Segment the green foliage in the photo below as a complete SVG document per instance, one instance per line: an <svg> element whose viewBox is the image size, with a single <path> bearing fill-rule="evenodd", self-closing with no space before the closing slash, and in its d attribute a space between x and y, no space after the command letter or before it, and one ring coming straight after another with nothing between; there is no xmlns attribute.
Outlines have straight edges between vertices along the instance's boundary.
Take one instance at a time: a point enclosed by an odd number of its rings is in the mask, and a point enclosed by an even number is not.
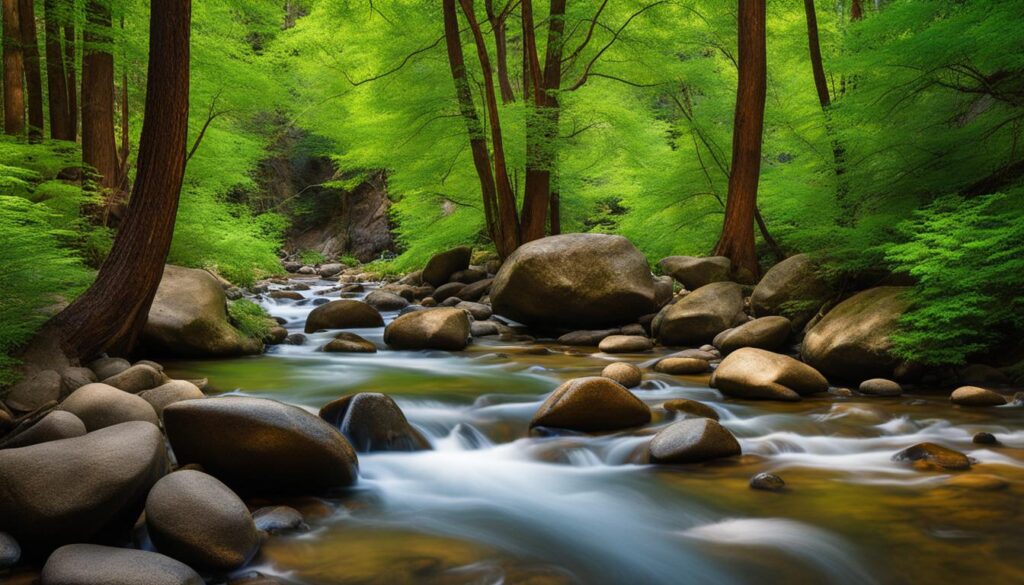
<svg viewBox="0 0 1024 585"><path fill-rule="evenodd" d="M897 353L903 358L928 364L955 364L1001 340L1024 324L1024 211L1019 204L1022 191L990 195L966 199L954 196L942 197L898 226L908 241L887 247L887 258L896 268L914 276L919 283L913 294L915 304L902 320L902 330L893 338Z"/></svg>
<svg viewBox="0 0 1024 585"><path fill-rule="evenodd" d="M346 255L346 256L341 257L338 261L342 264L348 267L354 267L359 265L360 261L355 257Z"/></svg>
<svg viewBox="0 0 1024 585"><path fill-rule="evenodd" d="M264 340L268 339L274 322L261 306L247 299L240 299L228 303L228 316L233 325L248 337Z"/></svg>
<svg viewBox="0 0 1024 585"><path fill-rule="evenodd" d="M320 252L313 250L304 250L299 253L299 259L303 264L310 265L316 265L324 263L326 261L326 257Z"/></svg>

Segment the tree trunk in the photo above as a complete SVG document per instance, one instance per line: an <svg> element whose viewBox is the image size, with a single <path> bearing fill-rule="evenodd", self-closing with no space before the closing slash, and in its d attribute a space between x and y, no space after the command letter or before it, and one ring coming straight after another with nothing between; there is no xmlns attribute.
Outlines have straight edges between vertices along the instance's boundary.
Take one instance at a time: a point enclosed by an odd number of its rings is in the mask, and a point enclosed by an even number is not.
<svg viewBox="0 0 1024 585"><path fill-rule="evenodd" d="M28 108L28 134L30 139L37 139L42 138L44 130L43 91L41 76L41 64L34 8L34 0L19 0L19 12L20 26L22 38L24 71Z"/></svg>
<svg viewBox="0 0 1024 585"><path fill-rule="evenodd" d="M128 187L128 160L130 152L129 114L128 78L127 73L123 73L120 94L121 109L120 142L118 165L119 176L117 181L119 190L127 191Z"/></svg>
<svg viewBox="0 0 1024 585"><path fill-rule="evenodd" d="M76 140L78 133L78 118L79 106L76 70L77 66L76 59L76 43L77 37L73 17L64 28L65 46L64 44L65 57L64 61L67 79L68 104L70 140Z"/></svg>
<svg viewBox="0 0 1024 585"><path fill-rule="evenodd" d="M24 124L25 105L23 84L24 74L24 62L19 13L19 0L2 0L3 32L3 50L4 72L3 86L4 102L4 132L9 135L22 135L25 129Z"/></svg>
<svg viewBox="0 0 1024 585"><path fill-rule="evenodd" d="M851 5L851 21L858 21L863 19L864 15L862 0L852 0Z"/></svg>
<svg viewBox="0 0 1024 585"><path fill-rule="evenodd" d="M128 210L111 252L101 267L95 282L85 293L52 320L50 325L60 334L62 347L69 357L87 359L106 351L123 354L132 348L146 323L149 309L161 279L172 238L185 165L185 153L188 124L190 0L162 0L151 5L148 75L144 117L137 162L137 173Z"/></svg>
<svg viewBox="0 0 1024 585"><path fill-rule="evenodd" d="M84 34L85 45L82 68L82 145L83 161L94 169L98 175L98 184L105 190L114 190L117 185L118 174L114 122L114 65L111 50L112 40L112 20L109 6L103 1L90 0L86 5L87 25Z"/></svg>
<svg viewBox="0 0 1024 585"><path fill-rule="evenodd" d="M494 84L493 73L482 32L473 10L472 0L460 0L460 4L472 32L483 76L484 94L491 134L495 181L497 196L497 220L501 226L502 243L495 243L501 257L507 256L502 251L510 253L519 246L519 221L516 206L515 195L511 188L504 149L500 116Z"/></svg>
<svg viewBox="0 0 1024 585"><path fill-rule="evenodd" d="M807 24L809 50L814 82L817 92L820 105L823 110L827 109L830 105L830 97L822 59L814 0L804 0L806 20Z"/></svg>
<svg viewBox="0 0 1024 585"><path fill-rule="evenodd" d="M515 102L515 93L512 87L508 71L507 54L506 14L503 9L502 13L495 13L492 0L485 0L486 13L494 35L497 74L502 101L506 104Z"/></svg>
<svg viewBox="0 0 1024 585"><path fill-rule="evenodd" d="M731 169L723 229L714 254L729 257L737 268L747 270L756 278L760 272L756 255L754 227L761 156L766 88L766 0L739 0L738 21L739 60L737 98L735 111Z"/></svg>
<svg viewBox="0 0 1024 585"><path fill-rule="evenodd" d="M44 23L46 66L49 108L50 130L51 138L58 140L75 140L74 130L70 125L70 118L67 81L67 75L65 70L64 55L61 43L61 18L57 15L56 0L44 0Z"/></svg>

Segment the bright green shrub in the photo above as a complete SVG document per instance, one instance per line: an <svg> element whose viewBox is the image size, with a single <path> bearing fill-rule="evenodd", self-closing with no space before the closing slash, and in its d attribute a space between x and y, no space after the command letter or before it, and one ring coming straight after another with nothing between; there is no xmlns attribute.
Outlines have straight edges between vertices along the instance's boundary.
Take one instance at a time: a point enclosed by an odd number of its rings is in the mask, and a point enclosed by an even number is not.
<svg viewBox="0 0 1024 585"><path fill-rule="evenodd" d="M233 325L245 334L246 336L263 340L267 339L274 322L261 306L247 299L240 299L228 303L228 312L229 318Z"/></svg>

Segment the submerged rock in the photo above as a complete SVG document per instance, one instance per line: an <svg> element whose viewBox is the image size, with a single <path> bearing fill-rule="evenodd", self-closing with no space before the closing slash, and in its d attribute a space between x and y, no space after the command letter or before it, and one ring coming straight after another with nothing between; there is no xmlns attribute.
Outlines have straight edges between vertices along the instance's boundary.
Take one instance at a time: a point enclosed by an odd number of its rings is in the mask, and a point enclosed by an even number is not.
<svg viewBox="0 0 1024 585"><path fill-rule="evenodd" d="M540 426L588 432L609 431L638 426L648 423L651 418L650 409L639 399L618 383L604 377L587 377L571 380L561 385L548 397L535 414L530 423L530 428Z"/></svg>
<svg viewBox="0 0 1024 585"><path fill-rule="evenodd" d="M655 463L697 463L741 454L740 445L734 436L716 421L708 418L695 418L676 422L658 432L652 439L649 445L650 460Z"/></svg>
<svg viewBox="0 0 1024 585"><path fill-rule="evenodd" d="M341 299L319 306L312 310L307 317L305 328L307 334L326 329L372 328L384 326L384 321L378 310L363 302L350 299Z"/></svg>
<svg viewBox="0 0 1024 585"><path fill-rule="evenodd" d="M470 322L466 312L460 309L444 307L408 313L397 318L386 327L384 334L384 343L397 349L436 349L458 351L467 347L470 334Z"/></svg>
<svg viewBox="0 0 1024 585"><path fill-rule="evenodd" d="M430 444L408 421L399 407L390 396L379 393L359 393L340 398L324 406L320 411L320 417L329 423L339 428L358 452L385 451L413 451L429 449Z"/></svg>
<svg viewBox="0 0 1024 585"><path fill-rule="evenodd" d="M727 396L750 399L797 401L801 396L828 391L828 382L817 370L790 357L755 348L743 348L727 356L721 363L712 377L712 386Z"/></svg>
<svg viewBox="0 0 1024 585"><path fill-rule="evenodd" d="M751 478L749 485L751 489L767 491L779 491L785 488L785 483L783 479L777 475L770 473L760 473Z"/></svg>
<svg viewBox="0 0 1024 585"><path fill-rule="evenodd" d="M719 414L712 408L703 403L694 400L686 399L674 399L665 402L662 407L669 411L680 412L699 417L708 418L717 421L719 420Z"/></svg>
<svg viewBox="0 0 1024 585"><path fill-rule="evenodd" d="M957 389L951 394L950 399L952 403L962 406L979 407L983 407L1000 406L1006 404L1006 398L1002 395L996 392L982 388L971 386L965 386Z"/></svg>
<svg viewBox="0 0 1024 585"><path fill-rule="evenodd" d="M289 506L268 506L256 510L252 515L257 530L271 534L277 534L292 531L296 531L308 529L303 516L299 511Z"/></svg>
<svg viewBox="0 0 1024 585"><path fill-rule="evenodd" d="M602 371L601 376L608 378L620 384L626 388L633 388L640 385L642 381L642 372L636 365L623 362L618 362L607 365Z"/></svg>
<svg viewBox="0 0 1024 585"><path fill-rule="evenodd" d="M87 544L71 544L60 548L51 554L42 571L41 580L44 585L202 585L204 581L195 571L183 563L161 554L146 551Z"/></svg>
<svg viewBox="0 0 1024 585"><path fill-rule="evenodd" d="M916 465L922 465L927 468L932 466L952 470L962 470L970 468L971 460L963 453L929 442L924 442L911 446L891 456L894 462L910 462Z"/></svg>
<svg viewBox="0 0 1024 585"><path fill-rule="evenodd" d="M375 345L370 341L356 334L349 332L341 332L332 340L323 347L323 351L328 352L355 353L376 353L377 349Z"/></svg>
<svg viewBox="0 0 1024 585"><path fill-rule="evenodd" d="M675 303L667 306L658 313L652 324L653 331L659 342L665 345L695 346L710 342L721 332L733 326L743 314L743 301L742 286L732 282L719 282L704 286L687 295Z"/></svg>

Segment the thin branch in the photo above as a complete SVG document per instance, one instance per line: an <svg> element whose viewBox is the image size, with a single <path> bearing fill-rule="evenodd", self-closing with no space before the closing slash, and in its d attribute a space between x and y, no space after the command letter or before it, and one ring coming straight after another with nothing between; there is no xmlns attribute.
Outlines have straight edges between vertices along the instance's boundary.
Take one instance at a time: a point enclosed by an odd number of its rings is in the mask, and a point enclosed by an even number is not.
<svg viewBox="0 0 1024 585"><path fill-rule="evenodd" d="M611 38L591 59L584 68L583 72L580 77L568 90L573 91L585 84L590 74L593 67L599 59L618 39L621 34L635 18L647 11L657 6L668 3L668 0L660 0L644 7L630 16L616 31Z"/></svg>

